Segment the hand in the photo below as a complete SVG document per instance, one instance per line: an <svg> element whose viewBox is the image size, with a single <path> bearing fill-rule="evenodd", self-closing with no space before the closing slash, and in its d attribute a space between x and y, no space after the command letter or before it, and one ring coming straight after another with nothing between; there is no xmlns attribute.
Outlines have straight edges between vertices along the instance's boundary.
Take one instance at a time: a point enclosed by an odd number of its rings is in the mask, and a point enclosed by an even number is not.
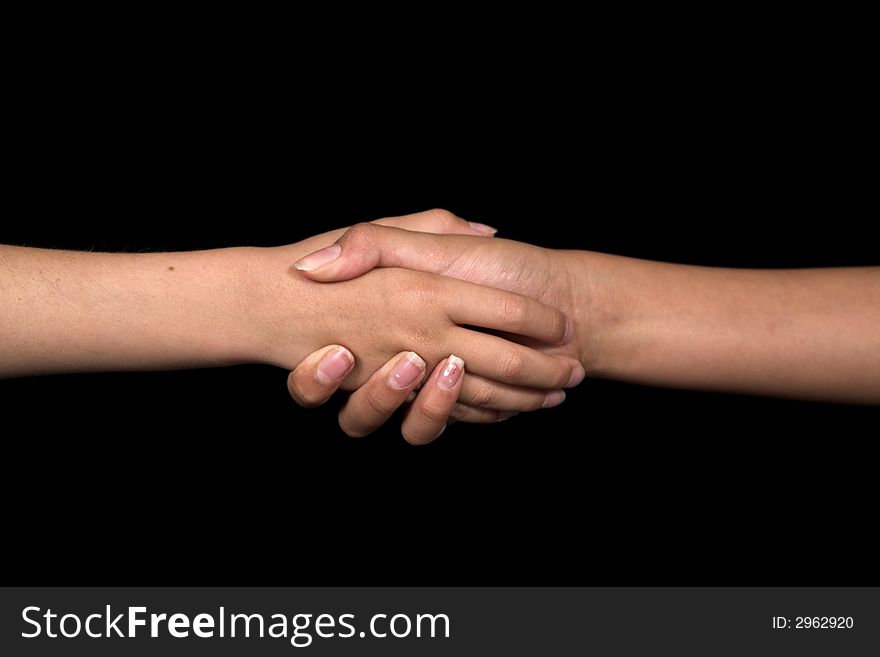
<svg viewBox="0 0 880 657"><path fill-rule="evenodd" d="M371 376L369 380L349 397L339 414L339 425L349 436L362 437L381 427L405 401L413 397L426 372L426 363L415 352L401 352ZM514 416L515 412L500 412L464 406L457 403L462 386L464 363L453 356L440 362L422 386L414 401L406 411L401 430L406 440L415 445L424 444L433 440L443 433L451 418L475 421L496 422ZM332 395L354 366L354 356L346 349L338 345L331 345L310 355L290 374L288 385L292 396L303 406L309 407L321 405Z"/></svg>
<svg viewBox="0 0 880 657"><path fill-rule="evenodd" d="M345 280L375 266L400 267L429 271L525 294L567 312L574 320L575 340L564 346L541 350L576 357L592 374L606 378L656 385L856 403L878 403L880 369L872 355L878 353L878 319L880 315L880 267L779 270L730 269L669 264L581 251L553 251L503 240L475 240L469 237L421 235L385 227L360 225L345 234L319 268L310 266L311 258L306 256L304 275L316 281Z"/></svg>
<svg viewBox="0 0 880 657"><path fill-rule="evenodd" d="M463 356L480 380L500 387L499 399L506 394L517 404L519 398L536 397L537 404L545 404L548 397L547 389L556 389L581 381L584 370L568 358L552 357L497 337L461 328L455 324L479 326L526 335L555 345L566 339L569 324L563 314L520 296L429 274L386 268L338 286L321 286L323 295L303 304L312 310L309 329L327 337L348 336L334 341L354 345L365 367L358 369L351 354L343 348L322 350L312 377L291 376L291 391L295 398L306 399L306 391L346 378L345 387L358 387L392 353L399 351L402 346L416 344L431 364L441 363L420 394L404 423L403 434L413 444L428 442L440 434L463 387L464 364L459 357L443 355L453 353ZM357 392L339 420L350 435L365 435L381 424L421 381L427 366L420 357L408 352L372 376L369 384ZM464 417L496 422L500 414L474 410L462 411ZM298 343L307 338L302 326L296 332ZM276 345L285 343L281 334L267 341ZM549 399L561 401L563 395L551 392ZM299 290L294 296L301 302L305 294ZM517 386L545 389L520 391Z"/></svg>
<svg viewBox="0 0 880 657"><path fill-rule="evenodd" d="M413 442L424 442L423 434L433 438L445 424L445 419L454 408L453 418L481 422L497 421L513 414L510 410L529 410L560 403L565 397L561 390L548 391L518 386L469 373L452 392L461 395L460 404L445 391L441 394L432 394L430 380L426 385L405 423L404 435ZM354 356L348 350L325 348L302 363L290 377L290 389L295 399L306 405L322 402L354 368ZM363 435L380 425L420 382L416 380L401 398L400 392L382 379L387 370L383 369L371 379L371 385L351 399L341 418L342 427L351 435ZM468 234L491 235L493 230L485 226L469 224L441 210L381 221L411 228L451 231ZM527 356L529 349L510 356L490 356L501 369L501 377L511 381L530 380L511 378L511 372L522 368L533 369ZM310 248L325 245L343 232L336 231L279 250L289 262L306 254ZM327 384L321 381L316 368L322 356L332 364L333 385L324 390ZM525 311L535 319L527 300L515 300L498 307L498 311L510 313ZM583 377L583 371L579 364L569 361L563 367L571 373L566 382L579 382ZM358 410L369 404L375 407L369 421L353 422L353 418L368 415ZM365 374L355 371L355 376L345 382L349 389L364 380ZM268 360L286 365L280 358L291 360L292 349L284 354L273 355ZM514 317L505 322L509 330L516 330L515 325L528 319ZM479 409L468 405L487 402L500 410ZM430 362L446 361L447 354L440 356L432 354L427 357ZM491 336L475 334L483 340L489 339L500 345L505 343ZM440 428L419 432L410 428L417 426ZM369 372L377 368L379 364L370 364L365 370ZM276 344L282 342L273 336L268 341ZM328 317L326 305L319 316ZM545 385L532 379L532 385ZM269 289L276 290L278 286L270 285ZM384 389L375 384L380 380ZM346 302L346 313L351 310ZM564 339L567 326L561 335ZM399 345L411 348L411 344ZM376 316L374 309L369 315Z"/></svg>
<svg viewBox="0 0 880 657"><path fill-rule="evenodd" d="M489 226L474 222L469 222L441 209L434 209L407 215L383 218L369 222L371 224L398 228L410 231L437 234L457 234L484 237L493 237L497 230ZM348 229L347 227L330 231L307 238L286 248L290 249L299 254L304 255L330 245L340 238Z"/></svg>
<svg viewBox="0 0 880 657"><path fill-rule="evenodd" d="M402 431L409 442L421 443L420 435L438 436L449 420L486 423L505 420L522 411L553 407L563 402L566 394L561 390L545 391L506 384L468 373L454 392L461 392L461 400L452 399L448 391L441 388L433 391L434 376L426 382L404 420ZM426 366L419 356L409 352L414 358L399 355L393 358L348 400L340 414L340 425L347 434L354 436L366 435L382 425L401 404L415 396L423 375L402 390L398 383L387 375L397 366L413 368L418 362L423 371ZM323 404L333 393L353 369L355 360L350 351L338 345L331 345L314 352L301 362L290 375L288 385L291 394L298 403L307 407ZM496 231L490 227L465 221L443 210L433 210L408 216L383 219L371 223L433 233L490 236ZM295 246L301 252L330 244L344 234L344 229L311 238ZM584 375L578 367L578 380Z"/></svg>
<svg viewBox="0 0 880 657"><path fill-rule="evenodd" d="M471 280L509 288L514 281L520 289L573 311L575 307L571 271L563 253L512 242L503 242L504 249L487 250L490 240L468 241L473 250L462 249L462 244L436 243L411 244L399 252L395 250L409 235L393 234L401 239L392 246L383 230L374 232L368 224L351 229L339 243L345 251L333 264L340 279L355 276L377 264L387 264L386 254L390 251L403 259L399 263L453 276L469 276ZM445 417L472 422L496 422L513 416L519 411L553 407L566 399L562 390L538 395L525 389L503 388L493 382L469 374L464 387L468 403L445 408ZM350 435L364 435L379 427L408 396L395 390L378 374L351 398L340 413L340 425ZM336 384L321 383L316 371L320 358L304 360L291 375L289 388L293 397L302 405L316 405L325 402L336 389ZM334 272L326 265L304 274L319 279L335 279ZM548 351L580 357L578 345L544 347ZM408 411L403 427L404 436L423 407L418 405ZM419 423L425 425L438 424L436 418L444 414L430 402L431 417ZM297 265L310 269L309 258ZM456 259L459 268L449 266Z"/></svg>
<svg viewBox="0 0 880 657"><path fill-rule="evenodd" d="M273 274L258 281L262 298L255 300L255 325L262 331L263 360L285 367L298 363L305 354L328 342L348 346L359 358L344 386L348 390L360 385L391 356L407 348L417 350L431 367L453 353L464 359L472 373L504 383L547 389L561 388L577 377L581 366L570 359L545 354L492 335L464 328L472 326L518 334L551 344L559 344L568 337L568 321L563 313L522 296L435 275L398 269L378 269L364 276L336 285L318 285L288 271L278 263L259 269ZM270 254L276 261L284 251Z"/></svg>
<svg viewBox="0 0 880 657"><path fill-rule="evenodd" d="M561 310L574 320L574 339L564 344L541 349L549 353L565 355L583 362L586 358L587 320L584 310L589 308L589 287L584 275L583 259L573 252L546 249L532 245L497 238L488 240L456 235L429 235L369 224L360 224L346 231L336 243L319 254L311 254L297 263L304 276L312 280L325 282L350 280L376 267L399 267L433 273L521 294ZM323 260L322 265L312 265Z"/></svg>
<svg viewBox="0 0 880 657"><path fill-rule="evenodd" d="M540 339L559 340L565 336L565 318L557 311L480 286L450 287L445 279L403 270L375 272L370 281L327 286L305 280L291 265L315 247L321 238L285 247L262 249L244 247L190 252L135 254L86 253L0 246L0 377L62 372L183 368L262 362L292 367L311 351L329 342L366 345L366 357L356 350L363 366L362 381L387 359L420 338L432 346L420 350L432 365L456 351L471 361L473 371L536 387L557 386L570 379L573 366L490 335L460 328L455 322L520 331ZM489 234L492 230L468 225L453 219L449 228ZM433 219L450 219L444 213L433 213ZM528 318L509 314L527 311Z"/></svg>

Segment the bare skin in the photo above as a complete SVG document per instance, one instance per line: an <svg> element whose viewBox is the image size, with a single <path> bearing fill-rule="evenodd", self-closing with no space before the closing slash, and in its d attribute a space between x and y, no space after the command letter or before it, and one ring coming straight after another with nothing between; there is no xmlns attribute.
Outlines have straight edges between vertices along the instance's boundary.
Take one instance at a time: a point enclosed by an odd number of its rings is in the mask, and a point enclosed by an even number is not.
<svg viewBox="0 0 880 657"><path fill-rule="evenodd" d="M0 246L0 377L61 372L162 369L226 365L249 362L269 363L290 369L323 345L339 345L346 388L357 388L406 349L419 348L419 378L405 387L411 393L435 366L457 362L455 383L446 391L467 406L469 399L462 391L465 365L449 354L469 360L468 371L506 390L520 389L533 405L552 391L583 379L583 369L574 359L555 357L488 334L465 329L462 324L515 332L556 343L570 339L570 322L557 310L521 296L430 274L389 269L339 286L325 286L310 282L292 267L293 262L314 249L332 242L342 230L292 245L270 249L242 248L183 253L129 254L84 253ZM386 220L390 224L415 229L442 230L486 237L491 231L437 212ZM412 433L413 442L432 440L424 431Z"/></svg>
<svg viewBox="0 0 880 657"><path fill-rule="evenodd" d="M339 239L340 256L303 275L318 281L348 280L374 267L407 267L518 292L557 308L575 318L576 340L545 351L576 357L592 376L658 385L854 403L880 404L880 267L788 270L742 270L675 265L581 251L556 251L501 239L477 240L470 237L425 235L361 224ZM476 395L488 406L491 393L483 390Z"/></svg>
<svg viewBox="0 0 880 657"><path fill-rule="evenodd" d="M336 231L277 249L237 249L171 254L87 254L0 246L0 376L122 369L157 369L264 362L295 369L288 380L292 396L305 406L321 404L339 387L355 391L340 415L340 426L353 437L375 431L405 401L415 399L404 420L403 435L417 445L435 439L451 419L493 423L525 410L551 407L564 400L563 386L576 385L585 374L662 385L861 403L880 401L880 268L753 271L679 266L579 251L553 251L525 244L486 238L493 229L463 221L441 210ZM514 292L523 297L493 297L490 290L456 286L440 279L405 275L401 267ZM490 329L509 329L511 339L539 350L534 352L457 326L480 323ZM334 291L304 279L323 282L353 280L375 267L394 267ZM453 346L473 357L473 368L446 354ZM359 358L342 344L318 346L338 339L361 343ZM338 249L315 260L307 255L328 245L338 239ZM418 234L412 230L453 233L449 236ZM449 304L454 298L469 298L470 304ZM558 357L556 362L541 357L540 352Z"/></svg>

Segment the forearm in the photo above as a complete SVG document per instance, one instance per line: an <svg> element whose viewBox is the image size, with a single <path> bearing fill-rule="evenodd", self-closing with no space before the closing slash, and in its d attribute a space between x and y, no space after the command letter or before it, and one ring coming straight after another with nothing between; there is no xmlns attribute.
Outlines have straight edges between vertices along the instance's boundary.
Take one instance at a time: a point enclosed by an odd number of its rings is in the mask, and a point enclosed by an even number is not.
<svg viewBox="0 0 880 657"><path fill-rule="evenodd" d="M587 372L597 376L659 385L842 401L880 403L880 268L781 270L741 270L674 265L580 252L567 255L577 261L579 331Z"/></svg>
<svg viewBox="0 0 880 657"><path fill-rule="evenodd" d="M256 320L249 311L253 300L255 249L229 249L184 253L116 254L58 251L0 246L0 377L76 371L159 369L223 365L260 360L262 345L254 331Z"/></svg>

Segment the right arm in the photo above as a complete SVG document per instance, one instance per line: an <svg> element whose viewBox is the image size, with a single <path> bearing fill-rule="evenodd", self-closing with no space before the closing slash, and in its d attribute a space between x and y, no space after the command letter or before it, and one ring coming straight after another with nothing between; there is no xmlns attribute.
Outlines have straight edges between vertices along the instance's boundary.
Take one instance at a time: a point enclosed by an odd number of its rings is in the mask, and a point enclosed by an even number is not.
<svg viewBox="0 0 880 657"><path fill-rule="evenodd" d="M577 306L585 368L596 376L667 386L869 404L880 403L880 271L879 267L785 270L741 270L668 264L583 252L567 254L579 282Z"/></svg>
<svg viewBox="0 0 880 657"><path fill-rule="evenodd" d="M391 228L363 225L353 228L339 240L340 257L303 275L318 281L346 280L379 265L424 270L517 292L558 308L575 318L576 340L551 351L577 357L590 375L656 385L856 403L880 404L880 267L788 270L741 270L668 264L582 251L555 251L501 239L477 240L469 237L410 234Z"/></svg>

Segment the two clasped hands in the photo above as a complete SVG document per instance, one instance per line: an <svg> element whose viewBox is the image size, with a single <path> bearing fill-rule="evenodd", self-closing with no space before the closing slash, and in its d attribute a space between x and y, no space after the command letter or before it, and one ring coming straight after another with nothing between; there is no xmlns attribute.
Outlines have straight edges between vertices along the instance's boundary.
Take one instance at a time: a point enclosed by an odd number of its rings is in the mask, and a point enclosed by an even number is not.
<svg viewBox="0 0 880 657"><path fill-rule="evenodd" d="M339 341L306 357L289 376L289 389L294 398L305 406L323 403L340 385L354 391L339 415L340 426L351 436L364 436L384 424L400 406L411 400L404 416L401 432L411 444L427 443L441 434L450 419L478 423L503 421L519 412L554 407L565 400L564 389L578 385L585 377L571 272L557 253L533 246L493 238L495 229L466 221L440 210L355 226L333 243L300 259L293 266L308 294L341 299L331 317L331 334ZM335 287L327 282L348 281Z"/></svg>
<svg viewBox="0 0 880 657"><path fill-rule="evenodd" d="M744 270L674 265L583 251L553 250L494 237L495 229L437 210L361 224L282 247L223 249L182 253L100 254L0 246L0 377L58 372L193 367L262 362L290 369L289 392L304 406L321 404L339 388L353 391L340 414L340 426L351 436L364 436L384 424L399 407L408 403L401 430L409 442L422 445L438 437L450 420L497 423L519 412L554 407L587 375L659 385L859 403L880 403L880 267L785 270Z"/></svg>

